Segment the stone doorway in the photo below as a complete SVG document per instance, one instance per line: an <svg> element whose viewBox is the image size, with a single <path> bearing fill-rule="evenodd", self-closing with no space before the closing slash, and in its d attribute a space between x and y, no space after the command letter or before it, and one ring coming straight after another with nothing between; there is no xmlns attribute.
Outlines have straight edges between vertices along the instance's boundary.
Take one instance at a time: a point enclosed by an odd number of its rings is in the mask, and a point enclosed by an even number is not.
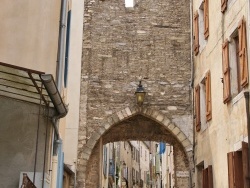
<svg viewBox="0 0 250 188"><path fill-rule="evenodd" d="M191 187L192 177L192 170L193 164L192 157L193 155L192 144L190 140L179 126L174 123L167 117L159 111L148 108L143 109L139 108L127 108L110 116L92 135L84 146L79 150L78 157L78 168L77 177L78 187L85 187L87 188L100 187L101 178L100 174L102 167L102 145L110 142L134 140L147 141L163 141L172 145L174 149L174 153L175 183L175 188L186 188Z"/></svg>

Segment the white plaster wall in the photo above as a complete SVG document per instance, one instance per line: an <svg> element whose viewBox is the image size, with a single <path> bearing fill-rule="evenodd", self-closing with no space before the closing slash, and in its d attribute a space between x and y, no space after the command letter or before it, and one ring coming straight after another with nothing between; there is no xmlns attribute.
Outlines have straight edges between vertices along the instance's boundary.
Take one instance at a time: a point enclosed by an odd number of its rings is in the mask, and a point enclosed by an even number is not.
<svg viewBox="0 0 250 188"><path fill-rule="evenodd" d="M69 164L74 166L77 158L78 131L79 125L79 116L80 94L80 87L81 69L82 41L83 21L84 1L78 0L72 0L71 15L71 19L70 42L70 46L68 68L68 80L67 89L66 102L69 106L69 111L66 117L65 135L64 142L65 164Z"/></svg>

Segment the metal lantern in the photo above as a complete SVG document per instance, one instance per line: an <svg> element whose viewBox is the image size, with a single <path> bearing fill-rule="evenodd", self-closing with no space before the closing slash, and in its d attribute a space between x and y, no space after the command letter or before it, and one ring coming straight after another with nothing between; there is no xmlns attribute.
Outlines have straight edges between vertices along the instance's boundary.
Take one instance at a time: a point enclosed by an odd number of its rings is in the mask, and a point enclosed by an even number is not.
<svg viewBox="0 0 250 188"><path fill-rule="evenodd" d="M142 106L145 98L146 93L141 83L141 81L139 81L139 84L135 92L137 104L140 106Z"/></svg>

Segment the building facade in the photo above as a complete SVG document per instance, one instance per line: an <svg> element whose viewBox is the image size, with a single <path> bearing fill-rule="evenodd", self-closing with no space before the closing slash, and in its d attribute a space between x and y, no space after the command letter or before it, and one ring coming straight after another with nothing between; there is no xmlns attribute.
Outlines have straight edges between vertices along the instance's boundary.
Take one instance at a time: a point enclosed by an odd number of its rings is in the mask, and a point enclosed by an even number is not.
<svg viewBox="0 0 250 188"><path fill-rule="evenodd" d="M0 109L1 129L0 133L1 165L0 171L1 179L0 187L20 187L23 183L34 184L38 187L63 187L70 187L69 179L74 179L77 154L77 141L79 118L80 82L81 51L82 27L77 26L79 22L82 22L83 4L76 1L59 0L57 1L32 1L27 0L19 2L2 1L0 17L2 21L0 25L1 29L0 40L0 98L1 104ZM70 148L66 143L71 137L75 137L75 146ZM64 118L68 113L70 107L72 111L69 114L68 118ZM72 27L74 30L74 35L70 34ZM74 139L71 139L70 146ZM72 46L72 50L68 49Z"/></svg>
<svg viewBox="0 0 250 188"><path fill-rule="evenodd" d="M247 111L248 99L247 95L249 91L249 67L248 63L249 57L249 1L245 0L207 1L194 0L192 5L193 9L193 43L194 59L193 63L194 71L193 75L194 81L194 109L195 113L194 120L195 134L194 157L196 180L195 187L249 187L249 181L244 177L248 177L248 131L248 122L249 112Z"/></svg>

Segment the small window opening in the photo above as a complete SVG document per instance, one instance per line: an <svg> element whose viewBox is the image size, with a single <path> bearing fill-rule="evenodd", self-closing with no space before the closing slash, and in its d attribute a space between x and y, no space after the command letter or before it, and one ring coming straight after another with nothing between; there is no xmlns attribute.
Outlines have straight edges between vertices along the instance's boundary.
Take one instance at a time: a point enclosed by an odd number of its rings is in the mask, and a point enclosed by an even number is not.
<svg viewBox="0 0 250 188"><path fill-rule="evenodd" d="M127 8L134 7L134 0L125 0L125 7Z"/></svg>

